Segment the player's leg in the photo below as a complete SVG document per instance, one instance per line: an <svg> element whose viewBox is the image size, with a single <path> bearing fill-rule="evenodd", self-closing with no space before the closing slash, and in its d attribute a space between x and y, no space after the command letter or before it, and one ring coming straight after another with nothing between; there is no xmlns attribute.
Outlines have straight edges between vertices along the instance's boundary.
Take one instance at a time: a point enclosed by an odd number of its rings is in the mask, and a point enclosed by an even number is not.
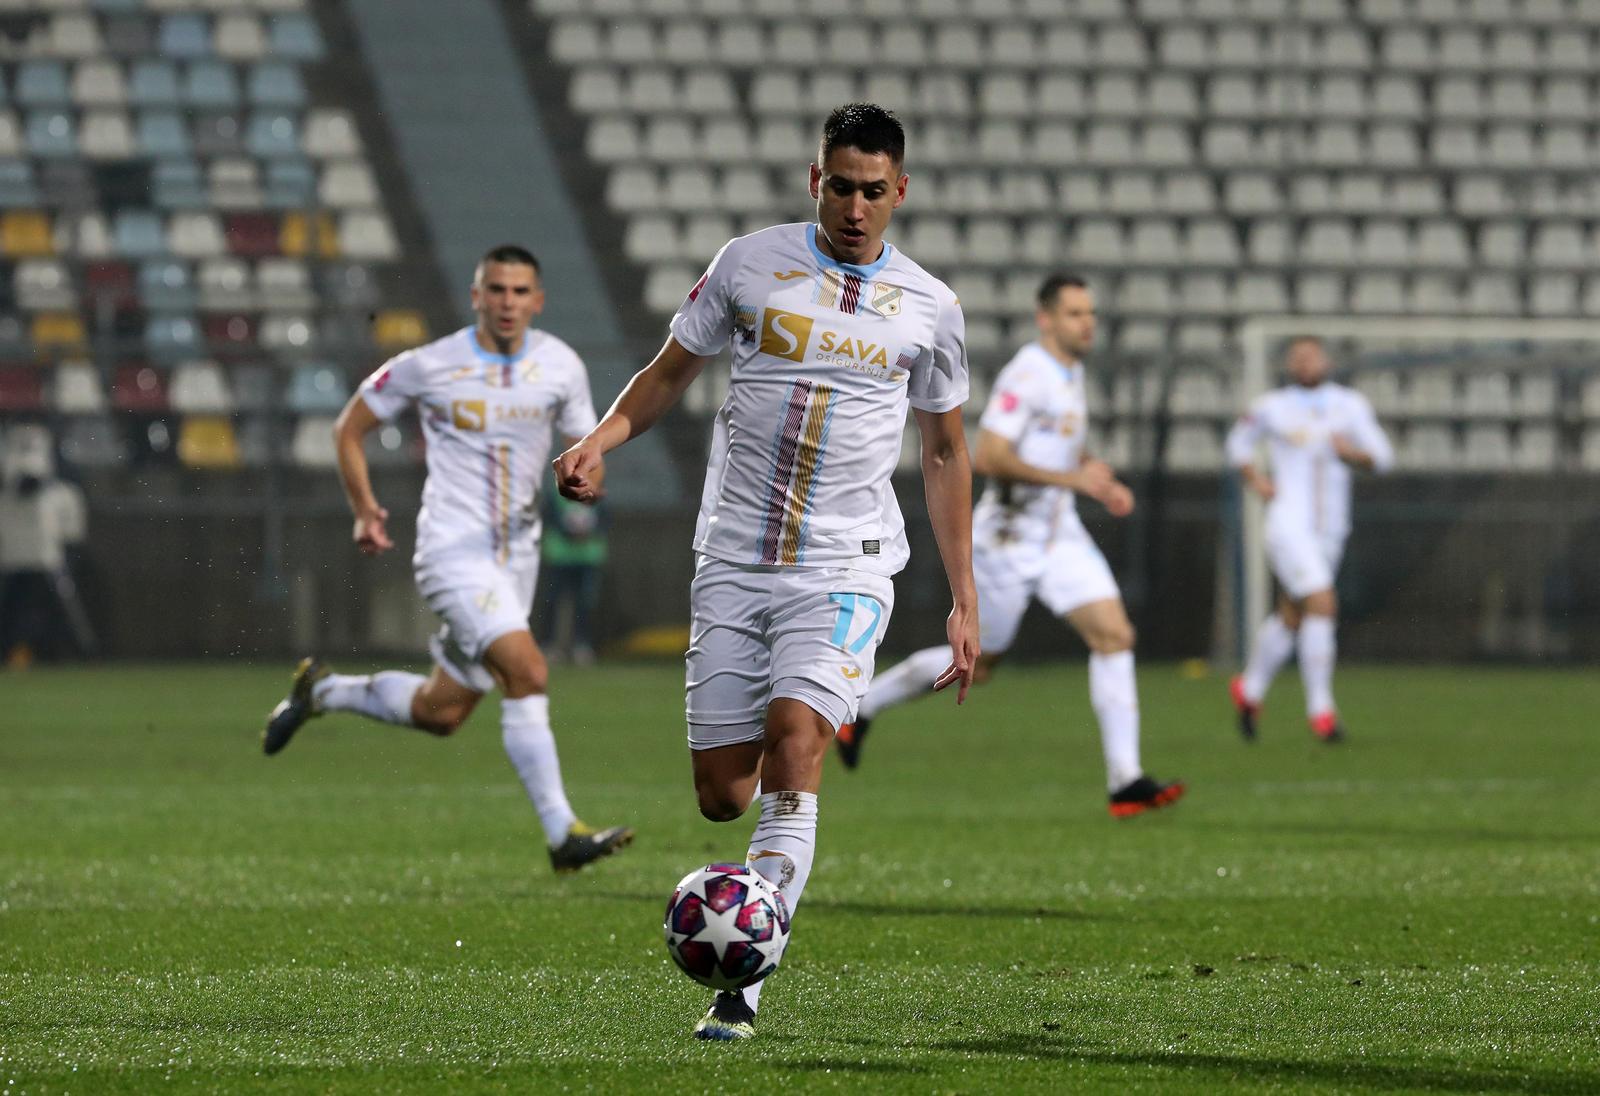
<svg viewBox="0 0 1600 1096"><path fill-rule="evenodd" d="M264 752L270 755L280 752L308 719L332 711L350 712L395 725L435 731L415 718L414 701L431 680L411 672L390 670L368 675L334 674L315 656L301 660L293 676L289 695L275 707L269 716L262 738Z"/></svg>
<svg viewBox="0 0 1600 1096"><path fill-rule="evenodd" d="M1332 682L1337 653L1336 632L1337 600L1332 587L1310 593L1303 601L1303 618L1299 631L1299 661L1306 702L1307 717L1313 731L1322 741L1333 742L1341 740L1344 733L1338 717L1332 689Z"/></svg>
<svg viewBox="0 0 1600 1096"><path fill-rule="evenodd" d="M1280 591L1276 609L1264 619L1254 635L1243 673L1234 677L1230 683L1230 694L1238 714L1241 734L1247 740L1255 740L1263 701L1273 679L1294 653L1300 620L1299 610L1294 601Z"/></svg>
<svg viewBox="0 0 1600 1096"><path fill-rule="evenodd" d="M503 746L537 813L549 847L552 865L558 871L572 871L615 851L632 841L633 831L624 825L597 830L578 820L565 792L555 740L550 724L547 662L526 625L493 638L481 657L483 665L502 692L501 719Z"/></svg>
<svg viewBox="0 0 1600 1096"><path fill-rule="evenodd" d="M974 575L979 600L980 642L981 654L974 672L974 684L985 684L1012 643L1032 594L1039 563L1025 559L1020 552L979 549L974 552ZM876 677L861 701L856 719L841 726L835 741L846 769L854 769L859 763L862 745L874 720L887 709L911 699L932 695L932 688L940 673L950 664L951 652L947 644L920 650Z"/></svg>

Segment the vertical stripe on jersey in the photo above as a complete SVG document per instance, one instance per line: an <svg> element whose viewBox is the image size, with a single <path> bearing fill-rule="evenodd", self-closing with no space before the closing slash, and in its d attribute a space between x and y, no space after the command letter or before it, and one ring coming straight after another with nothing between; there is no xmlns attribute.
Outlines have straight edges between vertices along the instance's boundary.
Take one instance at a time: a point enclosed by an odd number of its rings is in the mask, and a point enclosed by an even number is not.
<svg viewBox="0 0 1600 1096"><path fill-rule="evenodd" d="M849 314L855 314L859 306L864 286L862 279L854 274L829 270L823 272L817 286L816 303Z"/></svg>
<svg viewBox="0 0 1600 1096"><path fill-rule="evenodd" d="M811 382L796 379L792 387L789 403L773 451L766 519L764 525L759 563L776 564L781 529L794 465L807 403L812 390Z"/></svg>
<svg viewBox="0 0 1600 1096"><path fill-rule="evenodd" d="M816 478L823 462L833 410L833 389L819 384L813 392L799 446L793 487L785 510L780 562L784 564L797 564L803 557Z"/></svg>
<svg viewBox="0 0 1600 1096"><path fill-rule="evenodd" d="M512 506L511 461L510 445L505 442L495 446L490 454L490 494L493 547L498 563L505 564L509 561L511 542L511 510Z"/></svg>

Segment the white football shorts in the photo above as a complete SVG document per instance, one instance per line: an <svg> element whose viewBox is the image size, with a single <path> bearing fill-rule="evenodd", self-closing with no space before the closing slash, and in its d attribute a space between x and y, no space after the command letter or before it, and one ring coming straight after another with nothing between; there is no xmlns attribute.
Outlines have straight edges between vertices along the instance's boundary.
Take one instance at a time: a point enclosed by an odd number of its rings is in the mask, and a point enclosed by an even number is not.
<svg viewBox="0 0 1600 1096"><path fill-rule="evenodd" d="M974 545L973 567L979 602L981 650L998 655L1011 647L1030 600L1036 598L1058 618L1093 602L1121 598L1119 587L1105 558L1085 529L1079 528L1060 534L1050 545L1022 542L999 544L980 542Z"/></svg>
<svg viewBox="0 0 1600 1096"><path fill-rule="evenodd" d="M1265 546L1270 567L1280 584L1292 599L1299 600L1321 591L1333 589L1345 544L1345 537L1320 535L1313 531L1274 531L1269 528L1265 538Z"/></svg>
<svg viewBox="0 0 1600 1096"><path fill-rule="evenodd" d="M700 555L691 588L691 636L686 658L686 701L689 747L698 750L759 740L763 737L766 707L775 698L794 698L820 713L836 728L853 720L872 679L876 651L889 623L895 595L890 578L853 569L739 565Z"/></svg>
<svg viewBox="0 0 1600 1096"><path fill-rule="evenodd" d="M440 630L428 640L432 659L453 679L476 692L487 693L496 688L496 683L481 661L492 642L509 633L528 629L539 565L538 555L514 556L510 566L501 565L490 557L457 555L447 559L423 561L416 568L416 583L428 606L443 620Z"/></svg>

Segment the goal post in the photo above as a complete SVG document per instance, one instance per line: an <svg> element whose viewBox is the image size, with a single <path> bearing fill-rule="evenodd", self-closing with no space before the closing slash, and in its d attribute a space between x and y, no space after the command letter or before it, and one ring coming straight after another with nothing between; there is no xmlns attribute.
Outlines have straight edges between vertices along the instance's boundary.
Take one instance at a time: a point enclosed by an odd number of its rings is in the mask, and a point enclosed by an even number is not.
<svg viewBox="0 0 1600 1096"><path fill-rule="evenodd" d="M1233 399L1241 411L1273 385L1282 341L1299 335L1313 336L1345 345L1333 354L1336 372L1347 369L1400 368L1423 359L1435 364L1465 366L1487 355L1503 368L1529 357L1532 347L1549 349L1564 343L1587 348L1583 359L1590 368L1600 363L1600 326L1591 320L1422 316L1276 315L1246 317L1239 329L1240 356ZM1216 589L1215 656L1223 661L1241 661L1255 625L1264 618L1270 606L1271 580L1264 548L1264 503L1248 490L1229 492L1239 502L1226 508L1222 543L1232 549L1232 557L1219 560ZM1550 474L1560 472L1558 462L1552 461Z"/></svg>

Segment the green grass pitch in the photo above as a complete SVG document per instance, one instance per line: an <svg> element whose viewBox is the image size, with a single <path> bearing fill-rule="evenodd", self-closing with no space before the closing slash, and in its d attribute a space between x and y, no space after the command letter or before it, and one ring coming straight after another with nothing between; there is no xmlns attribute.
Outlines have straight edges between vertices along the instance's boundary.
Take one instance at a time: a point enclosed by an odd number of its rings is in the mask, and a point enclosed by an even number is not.
<svg viewBox="0 0 1600 1096"><path fill-rule="evenodd" d="M1151 665L1141 673L1146 761L1158 775L1186 777L1191 794L1176 809L1119 823L1108 818L1083 666L1077 662L1007 670L959 710L943 696L892 712L877 723L860 772L846 774L831 757L821 795L820 853L785 964L768 988L756 1041L706 1046L687 1038L708 997L670 966L659 931L664 901L677 877L704 862L742 855L752 820L717 826L698 818L689 785L677 667L650 665L555 671L552 706L572 800L587 821L637 825L635 847L575 878L551 875L532 813L501 751L493 702L451 742L338 716L316 721L277 759L259 755L258 724L287 682L285 667L125 667L0 675L0 1090L18 1093L735 1091L1012 1092L1600 1092L1600 675L1565 671L1348 668L1337 682L1353 740L1335 749L1309 740L1292 677L1279 681L1258 746L1236 740L1223 684Z"/></svg>

